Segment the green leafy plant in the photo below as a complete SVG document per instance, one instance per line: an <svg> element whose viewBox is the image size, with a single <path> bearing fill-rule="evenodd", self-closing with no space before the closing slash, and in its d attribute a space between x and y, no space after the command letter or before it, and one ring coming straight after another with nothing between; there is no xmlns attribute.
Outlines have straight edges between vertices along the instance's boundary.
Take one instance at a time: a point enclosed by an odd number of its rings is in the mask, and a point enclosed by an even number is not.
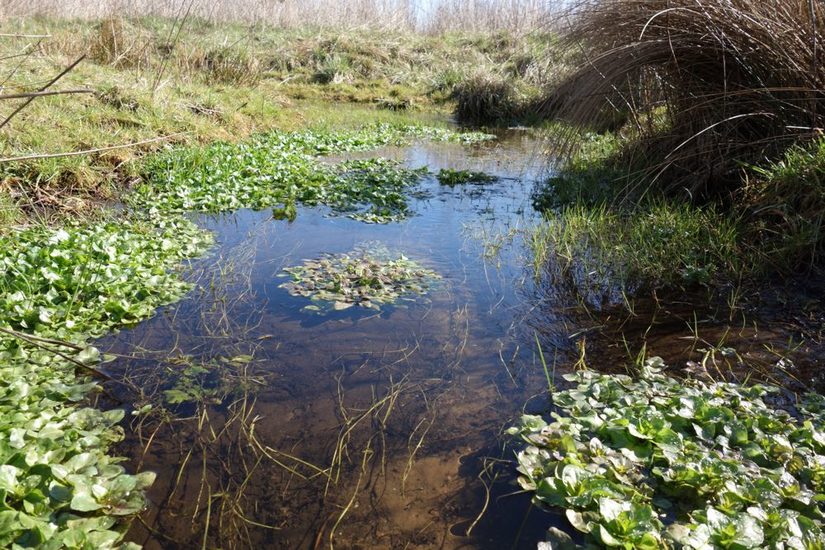
<svg viewBox="0 0 825 550"><path fill-rule="evenodd" d="M564 508L572 527L584 533L588 542L620 548L822 548L825 542L822 526L825 496L825 439L822 395L809 395L795 407L795 416L765 403L780 391L770 386L743 386L727 383L707 384L692 380L680 381L662 374L663 362L656 357L647 362L638 378L585 371L564 377L575 385L552 396L557 409L550 423L537 416L526 416L509 433L520 436L527 446L517 454L522 488L535 492L535 500L543 505Z"/></svg>
<svg viewBox="0 0 825 550"><path fill-rule="evenodd" d="M217 143L201 148L174 150L157 156L146 167L147 183L138 187L130 199L133 205L156 211L183 211L192 210L218 212L243 208L274 209L277 217L294 218L297 204L330 206L333 210L364 221L385 222L403 218L407 213L405 189L416 182L421 172L404 169L389 161L378 159L344 162L336 165L319 161L319 156L407 143L411 138L470 143L487 140L492 136L478 133L460 134L446 130L413 126L385 125L364 126L360 131L344 132L308 131L292 133L276 132L261 135L240 144Z"/></svg>
<svg viewBox="0 0 825 550"><path fill-rule="evenodd" d="M184 259L204 252L212 238L184 219L171 216L140 221L127 217L125 221L55 228L34 227L0 237L0 415L0 546L51 548L113 548L119 546L126 524L117 518L141 512L145 505L143 491L155 478L150 471L131 476L107 450L123 438L122 410L102 411L80 405L98 387L78 374L100 362L100 353L85 342L120 326L133 324L152 315L158 306L179 299L190 287L171 271Z"/></svg>
<svg viewBox="0 0 825 550"><path fill-rule="evenodd" d="M482 172L450 169L441 169L436 176L440 184L450 186L471 183L487 183L495 181L497 178Z"/></svg>
<svg viewBox="0 0 825 550"><path fill-rule="evenodd" d="M281 285L293 296L300 296L312 299L315 303L305 308L311 311L324 312L323 306L338 311L349 309L354 306L378 310L383 305L391 304L409 297L426 293L434 281L440 278L438 274L401 255L396 256L381 248L373 249L358 248L349 254L327 255L315 260L309 260L298 266L285 269L283 276L291 276L291 280Z"/></svg>

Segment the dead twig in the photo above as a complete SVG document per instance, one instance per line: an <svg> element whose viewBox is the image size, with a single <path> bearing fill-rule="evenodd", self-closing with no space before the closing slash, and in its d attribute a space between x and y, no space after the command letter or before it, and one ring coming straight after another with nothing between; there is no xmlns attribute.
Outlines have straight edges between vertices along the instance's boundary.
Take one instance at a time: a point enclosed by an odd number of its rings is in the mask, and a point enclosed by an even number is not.
<svg viewBox="0 0 825 550"><path fill-rule="evenodd" d="M50 91L28 92L12 94L0 95L0 101L7 100L42 97L47 96L75 94L91 94L95 93L95 90L87 89L70 89L72 90Z"/></svg>
<svg viewBox="0 0 825 550"><path fill-rule="evenodd" d="M81 62L85 59L86 55L84 54L50 81L39 89L38 92L42 92L45 91L77 66ZM19 106L0 124L0 129L6 126L15 116L29 105L36 97L29 97L26 101Z"/></svg>
<svg viewBox="0 0 825 550"><path fill-rule="evenodd" d="M0 33L0 38L27 38L25 39L36 38L41 39L45 38L49 38L52 36L48 34L22 34L4 33Z"/></svg>
<svg viewBox="0 0 825 550"><path fill-rule="evenodd" d="M0 158L0 164L4 163L57 158L79 156L98 153L139 146L147 144L171 139L180 136L185 135L189 132L180 132L177 133L132 143L109 146L79 151L47 154L35 154L17 157Z"/></svg>

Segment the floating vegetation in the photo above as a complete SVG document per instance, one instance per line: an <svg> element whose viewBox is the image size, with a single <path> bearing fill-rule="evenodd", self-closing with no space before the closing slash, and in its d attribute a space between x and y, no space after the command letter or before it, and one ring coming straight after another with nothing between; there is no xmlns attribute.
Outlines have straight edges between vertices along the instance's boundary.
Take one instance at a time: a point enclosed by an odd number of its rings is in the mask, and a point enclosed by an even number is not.
<svg viewBox="0 0 825 550"><path fill-rule="evenodd" d="M291 276L293 280L279 285L292 295L310 298L315 303L304 309L322 313L326 310L342 311L355 306L377 310L383 305L393 304L401 300L414 300L415 296L425 294L439 275L402 255L393 255L387 250L380 247L371 249L357 248L350 254L327 255L315 260L306 260L302 265L285 269L285 276Z"/></svg>
<svg viewBox="0 0 825 550"><path fill-rule="evenodd" d="M385 159L348 160L335 167L340 175L327 187L322 190L318 201L331 207L334 211L347 214L351 218L369 223L387 223L393 221L399 221L407 217L409 211L407 201L410 194L407 190L419 181L426 169L413 170L402 168L399 163Z"/></svg>
<svg viewBox="0 0 825 550"><path fill-rule="evenodd" d="M34 228L0 238L0 325L31 334L71 341L80 341L104 335L112 328L136 323L153 315L156 307L177 301L190 287L169 270L183 259L200 255L212 243L212 237L187 220L177 217L163 217L140 223L132 220L54 229Z"/></svg>
<svg viewBox="0 0 825 550"><path fill-rule="evenodd" d="M93 371L101 355L85 342L114 328L139 321L152 315L158 306L177 300L189 287L170 271L186 258L203 252L212 239L187 220L172 217L162 220L67 227L63 229L32 228L0 238L0 395L0 541L2 547L75 548L112 548L121 541L124 525L115 518L140 512L145 505L143 491L154 479L152 472L128 475L117 459L106 454L110 446L124 437L118 424L124 416L123 410L103 411L78 405L98 387L77 373Z"/></svg>
<svg viewBox="0 0 825 550"><path fill-rule="evenodd" d="M638 379L583 371L564 377L578 386L553 394L553 404L565 414L552 413L553 421L549 424L539 416L523 416L519 427L510 429L510 434L519 434L528 446L518 454L521 487L535 493L535 500L547 506L563 508L572 527L585 534L585 542L624 548L823 548L825 541L822 526L825 496L825 397L810 394L794 407L794 415L767 405L766 400L778 400L779 388L718 383L708 384L693 380L678 381L662 374L663 362L656 357L647 362ZM551 528L552 548L576 548L569 535Z"/></svg>
<svg viewBox="0 0 825 550"><path fill-rule="evenodd" d="M487 174L483 172L451 169L441 169L436 176L440 184L450 186L472 183L487 183L497 181L496 177Z"/></svg>
<svg viewBox="0 0 825 550"><path fill-rule="evenodd" d="M321 162L319 156L354 151L361 151L387 145L402 145L413 139L426 139L470 144L493 139L490 135L478 133L458 133L442 129L413 126L395 126L383 124L348 132L308 131L291 133L277 132L262 134L239 144L218 143L199 148L176 149L157 156L146 167L146 183L137 188L131 199L134 205L152 210L175 211L191 210L217 212L249 208L258 210L272 208L281 216L291 220L297 212L296 205L327 205L335 211L364 221L385 222L403 218L407 212L407 198L402 189L415 183L421 172L401 169L398 165L385 160L347 162L337 165Z"/></svg>

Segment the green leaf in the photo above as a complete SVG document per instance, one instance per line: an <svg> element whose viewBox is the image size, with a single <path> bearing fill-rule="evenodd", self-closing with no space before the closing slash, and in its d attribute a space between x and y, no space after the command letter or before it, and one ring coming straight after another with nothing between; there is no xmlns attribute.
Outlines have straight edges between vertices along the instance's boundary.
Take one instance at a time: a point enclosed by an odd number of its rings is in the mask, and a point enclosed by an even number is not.
<svg viewBox="0 0 825 550"><path fill-rule="evenodd" d="M92 346L87 346L76 355L76 360L86 365L90 365L97 364L100 360L101 356L100 351L96 348Z"/></svg>
<svg viewBox="0 0 825 550"><path fill-rule="evenodd" d="M71 501L71 508L76 511L83 512L89 512L97 510L103 507L87 492L83 491L84 492L76 492Z"/></svg>

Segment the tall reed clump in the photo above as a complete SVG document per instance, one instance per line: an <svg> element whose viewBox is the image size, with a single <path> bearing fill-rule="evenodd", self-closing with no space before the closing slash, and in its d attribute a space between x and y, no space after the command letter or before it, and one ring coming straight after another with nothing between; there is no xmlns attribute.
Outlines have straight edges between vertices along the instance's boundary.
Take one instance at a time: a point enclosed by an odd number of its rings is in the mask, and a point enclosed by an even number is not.
<svg viewBox="0 0 825 550"><path fill-rule="evenodd" d="M765 158L775 158L791 145L813 135L825 125L825 4L816 0L728 0L721 2L702 0L585 0L577 4L567 36L568 45L583 49L578 68L557 88L554 101L560 115L580 128L615 127L617 118L636 127L642 137L634 153L646 157L648 168L644 180L666 190L687 188L692 195L726 190L740 183L741 162L756 163Z"/></svg>
<svg viewBox="0 0 825 550"><path fill-rule="evenodd" d="M825 250L825 193L822 188L820 143L825 121L825 3L814 0L583 0L577 4L566 35L567 46L580 51L577 65L553 91L551 105L555 115L579 130L620 132L623 144L610 160L622 178L615 187L625 203L650 195L679 196L695 203L722 202L744 223L743 244L764 258L761 263L768 271L796 269L821 259Z"/></svg>

